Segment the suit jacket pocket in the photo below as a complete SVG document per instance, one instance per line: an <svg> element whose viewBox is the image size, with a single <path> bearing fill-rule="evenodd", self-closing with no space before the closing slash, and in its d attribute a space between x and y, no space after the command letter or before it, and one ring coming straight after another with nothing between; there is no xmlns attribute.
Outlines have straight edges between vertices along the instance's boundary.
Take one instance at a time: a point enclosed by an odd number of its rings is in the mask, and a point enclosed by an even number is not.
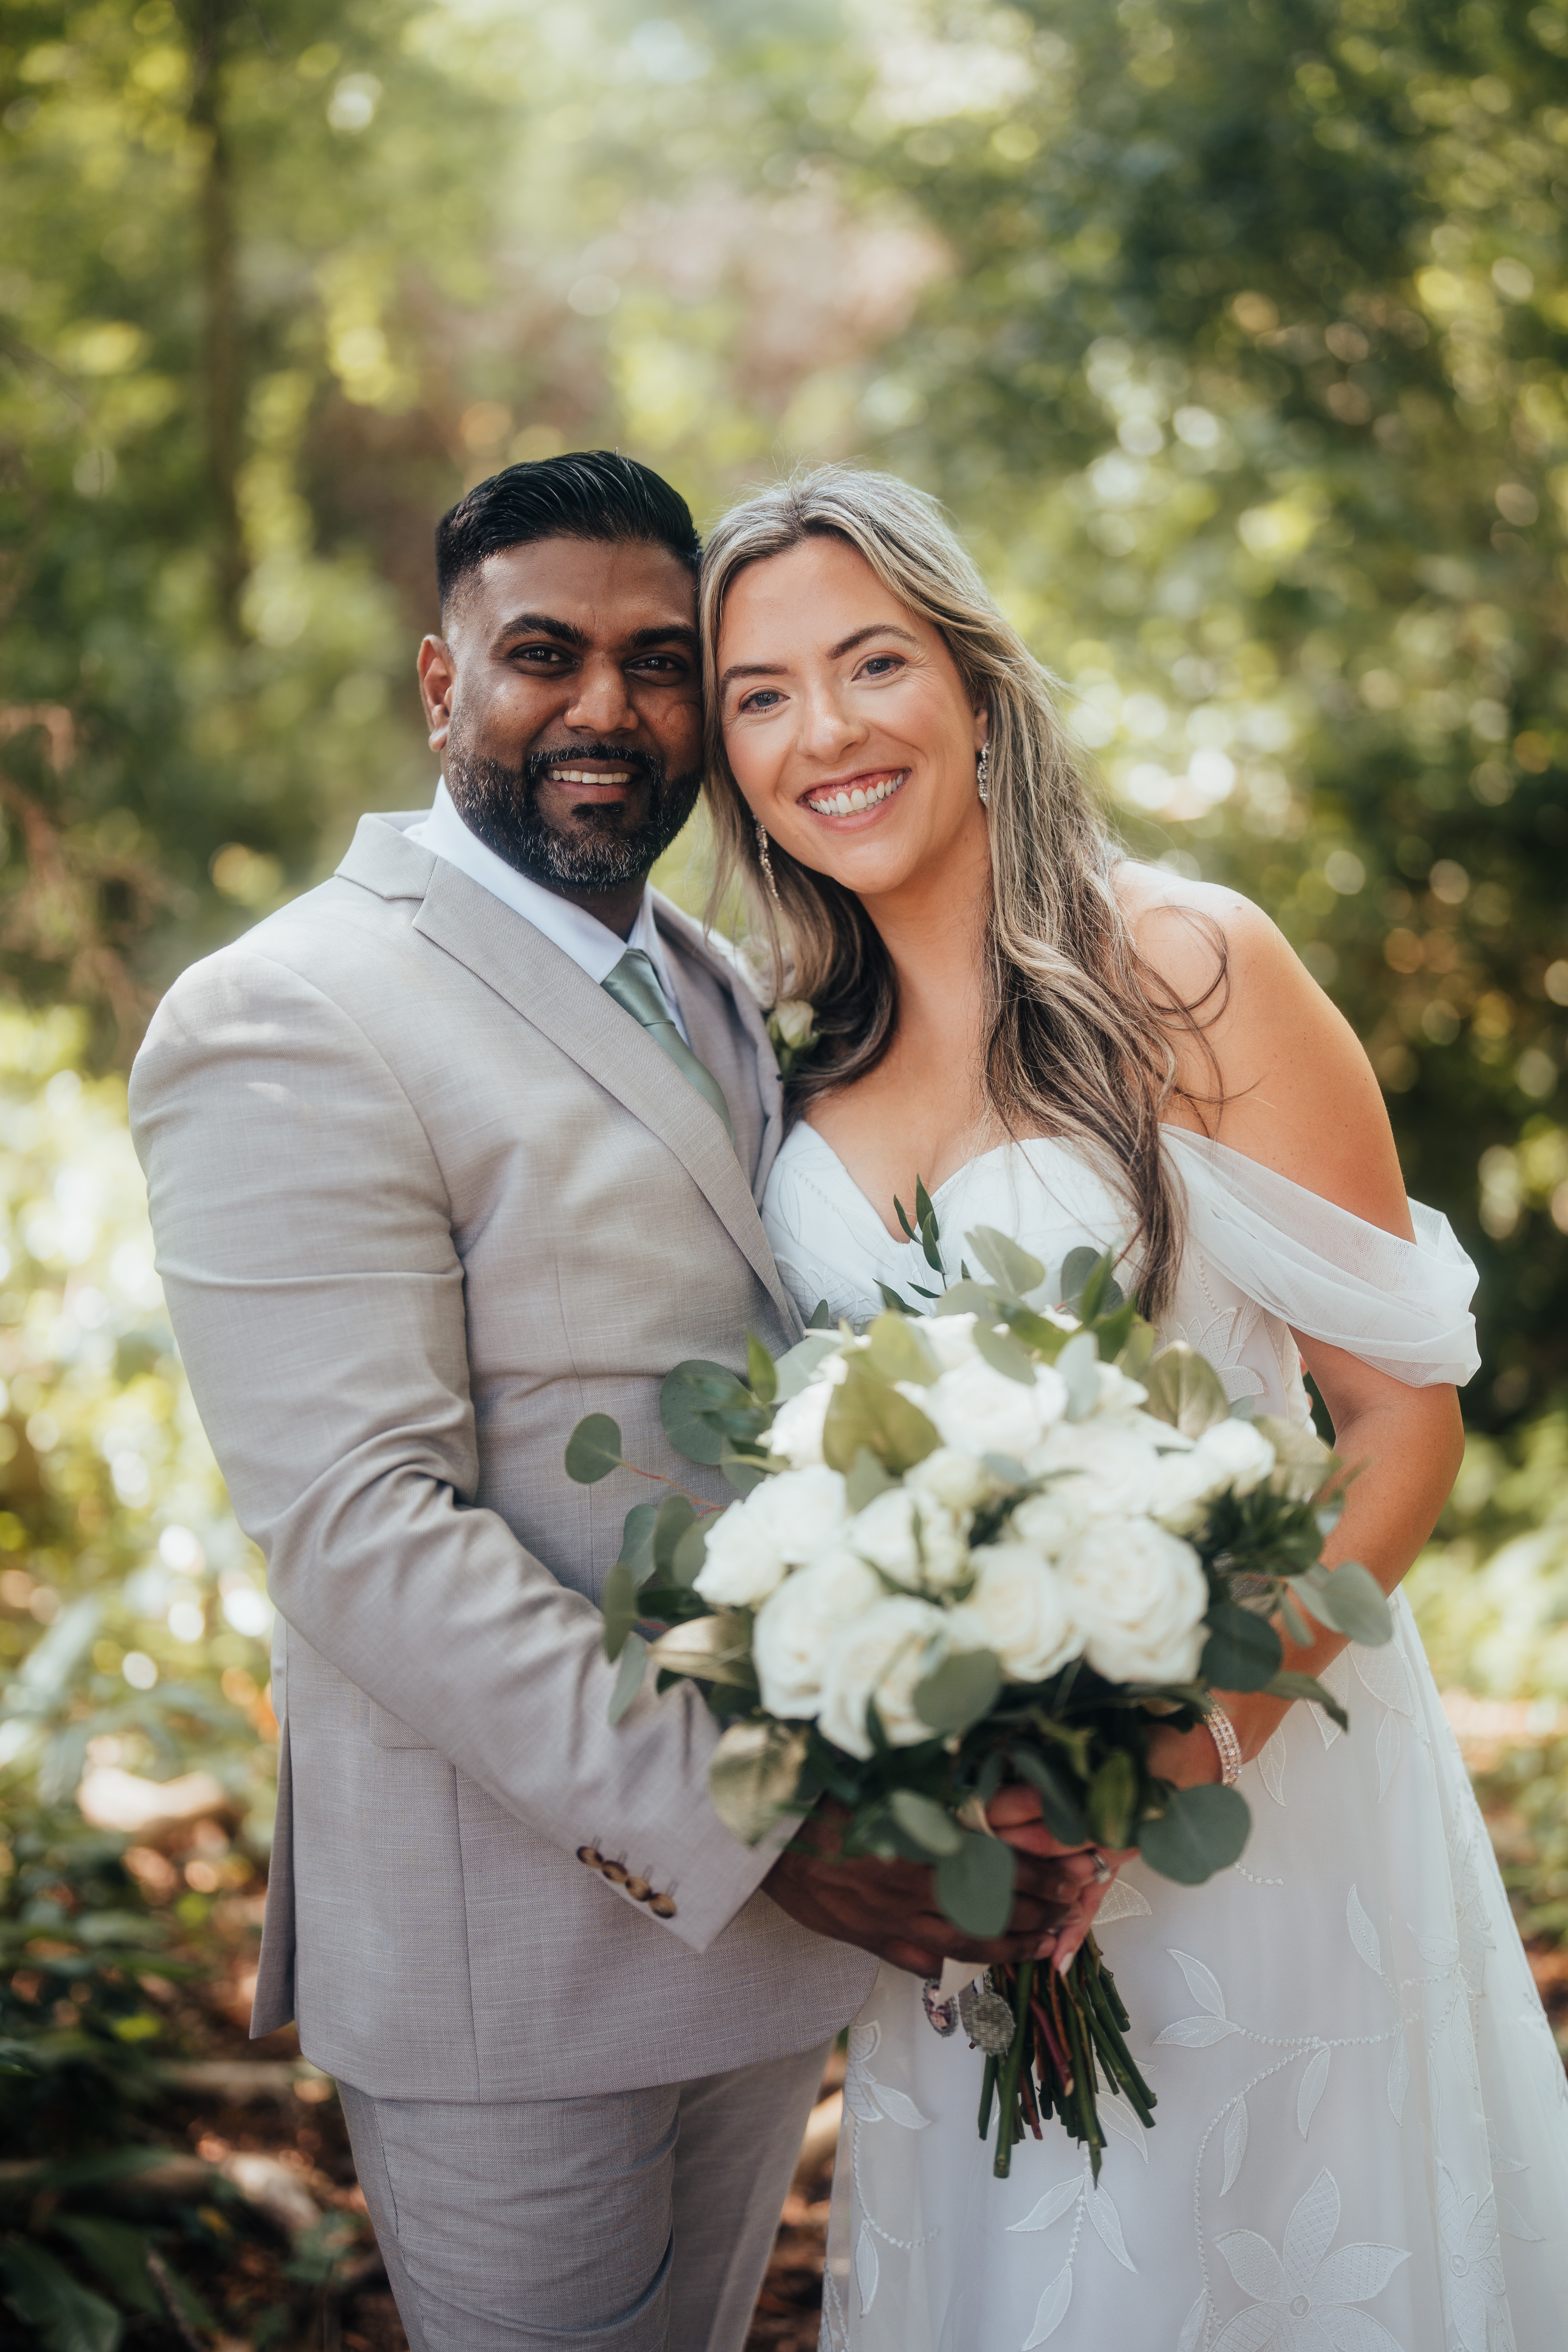
<svg viewBox="0 0 1568 2352"><path fill-rule="evenodd" d="M378 1748L411 1748L435 1752L433 1743L371 1698L369 1702L371 1741Z"/></svg>

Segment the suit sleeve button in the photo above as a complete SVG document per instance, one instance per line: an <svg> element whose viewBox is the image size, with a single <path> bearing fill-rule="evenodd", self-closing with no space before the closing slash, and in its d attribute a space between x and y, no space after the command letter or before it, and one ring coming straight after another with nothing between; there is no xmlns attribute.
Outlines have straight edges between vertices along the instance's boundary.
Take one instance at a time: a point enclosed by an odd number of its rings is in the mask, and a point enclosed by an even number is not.
<svg viewBox="0 0 1568 2352"><path fill-rule="evenodd" d="M613 1885L624 1886L628 1883L629 1874L623 1865L610 1862L602 1862L600 1865L603 1875Z"/></svg>
<svg viewBox="0 0 1568 2352"><path fill-rule="evenodd" d="M625 1891L638 1904L648 1902L653 1891L647 1880L633 1875L626 1881Z"/></svg>
<svg viewBox="0 0 1568 2352"><path fill-rule="evenodd" d="M661 1918L673 1918L677 1914L677 1905L669 1895L658 1892L650 1898L648 1906L651 1914Z"/></svg>
<svg viewBox="0 0 1568 2352"><path fill-rule="evenodd" d="M603 1860L597 1850L590 1845L585 1845L576 1849L576 1857L579 1862L591 1868L598 1870L603 1868Z"/></svg>

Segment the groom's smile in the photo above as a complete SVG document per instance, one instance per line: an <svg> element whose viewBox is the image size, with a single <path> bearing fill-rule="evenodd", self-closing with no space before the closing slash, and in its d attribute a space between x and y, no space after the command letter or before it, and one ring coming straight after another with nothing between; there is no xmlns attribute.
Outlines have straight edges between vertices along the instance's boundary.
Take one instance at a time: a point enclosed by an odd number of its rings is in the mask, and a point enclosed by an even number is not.
<svg viewBox="0 0 1568 2352"><path fill-rule="evenodd" d="M700 778L701 712L694 582L689 569L666 549L643 541L600 542L562 536L527 542L489 557L460 583L443 616L444 636L426 638L419 668L434 747L443 751L446 782L459 813L475 835L514 867L589 909L624 935L635 916L647 870L679 831L694 804Z"/></svg>

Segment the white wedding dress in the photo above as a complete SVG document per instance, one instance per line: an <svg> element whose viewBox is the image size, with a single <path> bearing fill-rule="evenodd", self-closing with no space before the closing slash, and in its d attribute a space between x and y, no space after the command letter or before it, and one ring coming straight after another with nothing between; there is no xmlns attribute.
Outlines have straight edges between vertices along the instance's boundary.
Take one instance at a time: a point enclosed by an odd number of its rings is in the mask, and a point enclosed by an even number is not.
<svg viewBox="0 0 1568 2352"><path fill-rule="evenodd" d="M886 1967L851 2032L820 2340L841 2352L1558 2352L1568 2341L1568 2093L1489 1843L1404 1597L1392 1646L1345 1652L1324 1678L1351 1713L1351 1734L1300 1704L1241 1779L1255 1824L1241 1863L1200 1888L1182 1888L1134 1862L1100 1912L1101 1946L1132 2017L1131 2047L1160 2103L1152 2133L1119 2100L1101 2100L1110 2142L1097 2191L1078 2147L1055 2124L1015 2149L1010 2180L997 2183L975 2126L982 2063L963 2034L942 2040L926 2022L916 1979ZM1210 1357L1234 1399L1307 1420L1292 1325L1414 1384L1468 1379L1477 1363L1468 1304L1476 1275L1442 1217L1413 1205L1416 1243L1397 1240L1227 1149L1167 1128L1168 1160L1186 1192L1188 1246L1175 1303L1162 1328ZM895 1243L822 1137L802 1123L789 1136L765 1191L764 1218L784 1276L798 1302L861 1322L879 1310L879 1277L905 1294L926 1276L917 1248ZM1125 1212L1079 1150L1031 1140L977 1159L933 1194L951 1266L976 1223L1013 1234L1056 1276L1069 1249L1121 1240Z"/></svg>

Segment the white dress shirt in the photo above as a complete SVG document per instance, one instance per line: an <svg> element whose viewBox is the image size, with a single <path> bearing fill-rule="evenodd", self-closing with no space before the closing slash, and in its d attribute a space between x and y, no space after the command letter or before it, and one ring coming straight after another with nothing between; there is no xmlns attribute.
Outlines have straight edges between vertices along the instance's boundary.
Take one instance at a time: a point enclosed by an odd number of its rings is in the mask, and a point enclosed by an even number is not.
<svg viewBox="0 0 1568 2352"><path fill-rule="evenodd" d="M468 828L457 809L443 778L429 814L405 829L405 838L426 847L496 896L566 953L597 984L602 984L629 948L641 950L651 961L683 1039L691 1044L670 970L654 919L650 889L646 886L631 933L624 939L581 908L524 875L499 856Z"/></svg>

